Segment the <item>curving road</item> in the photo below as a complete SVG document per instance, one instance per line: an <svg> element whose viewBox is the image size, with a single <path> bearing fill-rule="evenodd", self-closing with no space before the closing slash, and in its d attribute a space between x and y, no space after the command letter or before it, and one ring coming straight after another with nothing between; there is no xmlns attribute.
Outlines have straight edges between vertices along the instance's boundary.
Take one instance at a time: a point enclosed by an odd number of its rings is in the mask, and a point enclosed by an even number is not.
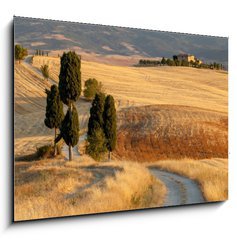
<svg viewBox="0 0 237 240"><path fill-rule="evenodd" d="M164 203L163 206L173 206L178 205L193 204L206 202L199 187L197 183L189 178L165 171L159 169L154 167L152 167L149 169L153 175L162 181L166 185L168 192Z"/></svg>

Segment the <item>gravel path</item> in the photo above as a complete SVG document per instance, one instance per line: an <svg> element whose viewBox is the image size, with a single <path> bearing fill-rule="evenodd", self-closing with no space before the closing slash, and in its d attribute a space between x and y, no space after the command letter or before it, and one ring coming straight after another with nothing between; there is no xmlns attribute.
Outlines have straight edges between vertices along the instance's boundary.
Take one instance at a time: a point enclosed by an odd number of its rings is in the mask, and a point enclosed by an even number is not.
<svg viewBox="0 0 237 240"><path fill-rule="evenodd" d="M79 138L78 144L72 148L73 157L80 157L81 155L78 150L78 146L80 146L86 139L87 138L87 134L86 133L82 135ZM69 153L68 146L64 143L62 148L62 152L64 155L66 160L69 160Z"/></svg>
<svg viewBox="0 0 237 240"><path fill-rule="evenodd" d="M164 204L164 206L172 206L179 205L192 204L201 203L205 202L201 191L197 183L194 181L186 177L181 176L176 174L164 171L157 168L150 168L151 173L156 177L162 181L163 181L166 186L168 191Z"/></svg>

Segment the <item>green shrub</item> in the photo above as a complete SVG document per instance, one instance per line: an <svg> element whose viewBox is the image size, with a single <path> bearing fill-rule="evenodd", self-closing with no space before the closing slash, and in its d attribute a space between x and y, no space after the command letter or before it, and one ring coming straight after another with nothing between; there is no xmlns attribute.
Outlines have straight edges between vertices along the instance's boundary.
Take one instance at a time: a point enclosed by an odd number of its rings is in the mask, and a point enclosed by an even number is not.
<svg viewBox="0 0 237 240"><path fill-rule="evenodd" d="M42 65L40 69L42 74L44 78L44 79L48 80L49 76L49 66L45 64L46 65Z"/></svg>
<svg viewBox="0 0 237 240"><path fill-rule="evenodd" d="M96 94L101 93L99 92L103 92L102 87L103 89L102 83L97 81L97 80L93 78L89 78L89 79L85 81L85 88L83 92L84 93L84 97L88 100L93 100Z"/></svg>
<svg viewBox="0 0 237 240"><path fill-rule="evenodd" d="M47 158L53 156L54 150L53 146L49 145L46 145L42 146L38 148L37 147L37 151L36 153L38 158Z"/></svg>

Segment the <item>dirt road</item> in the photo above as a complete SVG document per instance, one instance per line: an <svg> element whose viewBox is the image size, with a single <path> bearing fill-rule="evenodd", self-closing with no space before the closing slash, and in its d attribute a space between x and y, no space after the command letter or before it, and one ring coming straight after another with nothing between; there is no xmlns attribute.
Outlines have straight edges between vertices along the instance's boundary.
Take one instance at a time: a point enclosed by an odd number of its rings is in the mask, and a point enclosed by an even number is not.
<svg viewBox="0 0 237 240"><path fill-rule="evenodd" d="M157 168L150 168L151 173L156 177L165 183L166 186L168 191L164 204L164 206L170 206L181 205L190 204L201 203L205 202L205 201L197 183L194 181L188 178L172 173L161 170Z"/></svg>

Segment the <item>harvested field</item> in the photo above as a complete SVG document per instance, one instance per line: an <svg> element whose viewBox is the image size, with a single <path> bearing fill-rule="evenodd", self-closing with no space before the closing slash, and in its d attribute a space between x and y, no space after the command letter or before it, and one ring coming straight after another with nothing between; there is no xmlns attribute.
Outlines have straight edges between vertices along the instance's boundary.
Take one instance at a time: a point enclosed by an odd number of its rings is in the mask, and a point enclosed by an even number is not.
<svg viewBox="0 0 237 240"><path fill-rule="evenodd" d="M227 158L228 152L228 119L225 113L190 107L170 105L154 105L152 106L136 107L121 110L118 115L118 123L119 123L117 148L115 153L117 157L143 162L155 161L161 159L178 159L187 158L200 159L216 157L219 158Z"/></svg>

